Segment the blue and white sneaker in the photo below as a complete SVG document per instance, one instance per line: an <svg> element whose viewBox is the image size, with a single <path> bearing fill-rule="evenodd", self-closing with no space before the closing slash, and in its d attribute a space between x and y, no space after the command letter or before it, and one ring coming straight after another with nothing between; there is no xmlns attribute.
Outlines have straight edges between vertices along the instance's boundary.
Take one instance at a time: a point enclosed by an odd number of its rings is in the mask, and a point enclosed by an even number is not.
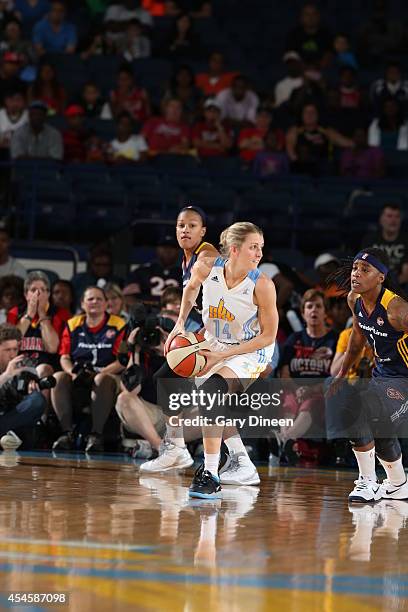
<svg viewBox="0 0 408 612"><path fill-rule="evenodd" d="M191 497L205 499L216 499L222 496L220 483L219 479L208 471L203 469L201 465L197 470L194 476L193 481L189 489L189 496Z"/></svg>
<svg viewBox="0 0 408 612"><path fill-rule="evenodd" d="M394 485L386 478L382 483L380 487L380 491L382 499L397 500L404 501L408 501L408 479L400 485Z"/></svg>
<svg viewBox="0 0 408 612"><path fill-rule="evenodd" d="M348 499L350 503L361 503L366 504L372 502L378 501L382 498L381 492L381 488L379 483L373 480L360 476L355 482L354 480L355 487L350 493Z"/></svg>

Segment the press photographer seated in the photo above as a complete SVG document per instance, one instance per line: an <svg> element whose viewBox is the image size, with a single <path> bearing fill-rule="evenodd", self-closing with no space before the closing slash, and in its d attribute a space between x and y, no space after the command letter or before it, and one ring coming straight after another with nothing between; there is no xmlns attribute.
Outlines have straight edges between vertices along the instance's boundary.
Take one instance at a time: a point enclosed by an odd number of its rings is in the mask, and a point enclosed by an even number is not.
<svg viewBox="0 0 408 612"><path fill-rule="evenodd" d="M35 374L29 373L24 365L24 355L18 355L21 338L21 332L14 326L4 322L0 327L0 437L12 430L24 441L27 431L32 429L44 410L47 402L40 391L35 379Z"/></svg>
<svg viewBox="0 0 408 612"><path fill-rule="evenodd" d="M148 314L146 307L141 302L132 309L129 326L132 330L128 338L129 361L127 369L122 375L121 392L117 399L116 410L123 424L128 431L140 435L143 439L137 441L133 451L133 456L139 458L150 458L154 450L158 450L161 443L161 436L166 428L163 414L157 403L155 385L152 378L155 371L162 366L165 360L164 355L164 344L169 331L174 327L174 322L166 317L158 316L152 313Z"/></svg>
<svg viewBox="0 0 408 612"><path fill-rule="evenodd" d="M166 427L165 417L162 410L157 404L157 383L153 378L153 374L165 364L164 349L164 344L170 331L174 326L174 321L169 317L168 300L164 300L159 316L149 314L140 306L135 310L129 324L133 329L128 338L128 347L130 356L127 370L122 375L121 394L117 397L116 410L122 422L127 430L138 435L143 439L137 441L132 453L135 458L150 459L155 452L159 450ZM194 440L190 431L186 438ZM177 293L173 298L179 297L180 290L176 289ZM196 437L200 437L202 432L198 431Z"/></svg>
<svg viewBox="0 0 408 612"><path fill-rule="evenodd" d="M119 386L118 376L123 367L116 358L118 354L120 345L123 340L125 324L124 320L107 312L108 303L104 291L97 287L87 287L81 301L83 313L70 319L63 333L60 348L60 362L63 371L56 374L57 384L51 395L52 404L60 422L63 433L54 443L53 450L66 450L74 446L73 417L74 409L80 412L87 404L91 406L92 430L87 439L85 450L90 452L103 450L103 429L114 406Z"/></svg>

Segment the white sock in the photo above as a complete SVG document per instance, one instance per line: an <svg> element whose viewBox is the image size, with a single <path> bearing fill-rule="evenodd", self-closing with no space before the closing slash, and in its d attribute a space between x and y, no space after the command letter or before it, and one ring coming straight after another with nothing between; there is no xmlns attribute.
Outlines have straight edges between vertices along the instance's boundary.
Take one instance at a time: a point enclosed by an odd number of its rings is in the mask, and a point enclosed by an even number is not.
<svg viewBox="0 0 408 612"><path fill-rule="evenodd" d="M237 434L233 436L232 436L224 441L228 449L230 454L243 453L248 456L248 454L240 436Z"/></svg>
<svg viewBox="0 0 408 612"><path fill-rule="evenodd" d="M167 439L174 443L177 446L182 448L186 446L184 438L183 429L183 425L176 426L172 426L168 423L166 423L166 435Z"/></svg>
<svg viewBox="0 0 408 612"><path fill-rule="evenodd" d="M386 473L387 477L391 484L395 486L399 486L403 484L407 481L407 477L404 468L402 464L402 454L399 459L392 462L388 462L384 460L379 457L378 458Z"/></svg>
<svg viewBox="0 0 408 612"><path fill-rule="evenodd" d="M358 464L360 475L366 479L376 481L377 479L375 468L375 448L368 451L357 451L353 448L354 453Z"/></svg>
<svg viewBox="0 0 408 612"><path fill-rule="evenodd" d="M210 473L218 478L218 467L219 463L220 453L208 454L210 453L204 453L204 469L210 472Z"/></svg>

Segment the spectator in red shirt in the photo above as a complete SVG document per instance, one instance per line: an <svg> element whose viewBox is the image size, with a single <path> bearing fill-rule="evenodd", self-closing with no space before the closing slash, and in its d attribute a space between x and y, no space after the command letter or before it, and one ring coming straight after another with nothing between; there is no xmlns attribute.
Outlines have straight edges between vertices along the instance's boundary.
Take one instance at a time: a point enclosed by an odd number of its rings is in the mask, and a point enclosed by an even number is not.
<svg viewBox="0 0 408 612"><path fill-rule="evenodd" d="M136 121L144 122L151 114L150 103L148 95L145 89L137 86L134 77L132 70L129 66L125 65L119 69L117 80L117 87L110 95L110 103L112 114L116 116L124 111L128 112Z"/></svg>
<svg viewBox="0 0 408 612"><path fill-rule="evenodd" d="M256 117L255 126L242 129L239 134L238 142L238 146L240 150L240 158L247 163L253 162L258 152L264 150L264 142L266 135L271 129L272 119L272 115L269 109L260 107L257 112ZM276 142L278 151L284 150L285 146L285 135L283 131L279 129L275 129Z"/></svg>
<svg viewBox="0 0 408 612"><path fill-rule="evenodd" d="M163 153L188 154L190 146L190 129L188 125L182 121L182 112L183 110L181 102L175 98L171 98L165 103L164 110L164 116L159 117L155 117L147 121L143 129L143 134L149 146L149 152L151 155Z"/></svg>
<svg viewBox="0 0 408 612"><path fill-rule="evenodd" d="M47 275L40 271L34 271L29 273L24 285L25 303L22 307L15 307L10 310L7 318L8 322L16 325L23 335L19 352L25 355L35 364L39 376L47 376L53 373L58 366L58 359L57 355L60 337L65 323L70 317L70 313L62 308L50 306L50 284Z"/></svg>
<svg viewBox="0 0 408 612"><path fill-rule="evenodd" d="M75 104L71 104L64 112L68 127L63 131L64 159L67 162L86 162L86 141L88 136L88 132L84 127L84 120L85 110L79 105Z"/></svg>
<svg viewBox="0 0 408 612"><path fill-rule="evenodd" d="M362 104L362 94L356 80L356 72L354 68L350 66L343 66L340 70L340 80L339 84L340 102L340 107L347 109L358 109Z"/></svg>
<svg viewBox="0 0 408 612"><path fill-rule="evenodd" d="M208 73L201 73L196 76L196 83L198 88L202 91L205 96L214 96L224 89L231 87L233 79L238 75L238 72L226 72L224 69L224 55L218 51L211 52L209 59Z"/></svg>
<svg viewBox="0 0 408 612"><path fill-rule="evenodd" d="M66 96L65 90L58 80L55 69L49 62L44 62L39 69L37 78L29 90L29 101L40 100L48 107L48 114L62 114L64 108Z"/></svg>
<svg viewBox="0 0 408 612"><path fill-rule="evenodd" d="M114 376L124 369L116 358L124 337L125 321L119 317L107 312L108 303L103 289L96 287L88 287L82 297L81 306L84 313L69 320L62 336L60 350L62 372L56 373L57 384L51 395L53 407L59 419L63 433L54 443L53 450L64 450L72 448L74 443L73 428L73 405L75 401L74 391L82 391L82 407L90 402L92 418L92 431L87 440L85 452L90 452L103 450L103 430L110 413L114 407L119 388L118 379Z"/></svg>
<svg viewBox="0 0 408 612"><path fill-rule="evenodd" d="M233 135L231 130L221 122L221 111L219 107L213 99L208 99L204 105L204 120L195 124L192 131L192 139L194 148L196 148L199 156L203 158L217 156L225 156L233 143Z"/></svg>

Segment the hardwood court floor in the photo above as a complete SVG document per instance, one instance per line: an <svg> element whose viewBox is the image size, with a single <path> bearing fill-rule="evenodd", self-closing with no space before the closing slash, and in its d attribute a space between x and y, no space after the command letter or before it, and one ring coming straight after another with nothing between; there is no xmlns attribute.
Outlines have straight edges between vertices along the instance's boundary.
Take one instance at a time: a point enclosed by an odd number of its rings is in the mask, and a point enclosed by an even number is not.
<svg viewBox="0 0 408 612"><path fill-rule="evenodd" d="M139 476L137 468L130 460L115 457L88 460L82 455L55 457L45 454L6 455L0 455L0 609L43 610L45 605L39 603L30 608L14 608L7 600L7 592L70 593L70 604L52 609L86 611L163 610L189 612L284 610L288 612L399 611L408 609L408 503L383 501L373 506L363 506L350 513L347 498L355 473L287 468L260 468L262 480L261 487L225 487L222 500L215 502L188 501L187 493L192 471L185 475Z"/></svg>

